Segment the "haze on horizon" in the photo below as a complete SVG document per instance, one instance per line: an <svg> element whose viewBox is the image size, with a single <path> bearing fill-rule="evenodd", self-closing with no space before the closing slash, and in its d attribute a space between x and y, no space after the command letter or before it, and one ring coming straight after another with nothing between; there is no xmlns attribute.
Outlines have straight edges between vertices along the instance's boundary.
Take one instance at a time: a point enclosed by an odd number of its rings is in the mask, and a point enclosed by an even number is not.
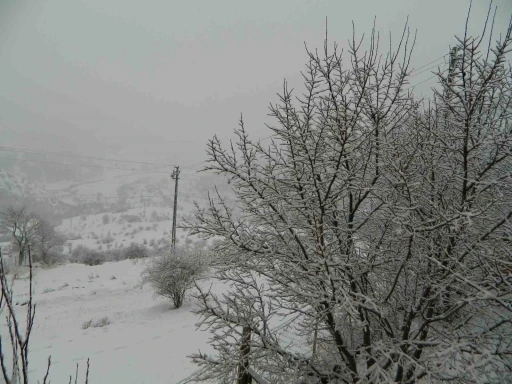
<svg viewBox="0 0 512 384"><path fill-rule="evenodd" d="M107 2L100 0L7 0L0 3L0 127L1 145L38 150L65 152L90 156L107 156L140 161L164 161L184 165L204 160L206 140L216 134L224 139L229 138L243 113L247 128L254 137L267 137L269 133L265 126L269 103L275 101L285 78L299 93L302 89L300 72L307 60L304 44L310 49L322 48L327 15L330 42L336 40L343 48L352 34L352 20L359 35L370 32L375 16L377 28L385 38L390 31L397 41L408 16L411 29L419 31L411 65L417 68L448 53L449 46L455 43L454 35L462 33L470 0L403 0L358 2L345 0L219 1L215 2L202 0L186 2L158 0L139 1L113 0ZM473 1L469 30L476 34L481 31L489 3L485 1ZM494 30L499 33L505 29L512 11L510 0L497 0L492 3L498 7ZM434 80L423 83L417 90L426 93ZM414 78L418 83L430 77L430 72ZM10 157L12 153L1 151L0 157Z"/></svg>

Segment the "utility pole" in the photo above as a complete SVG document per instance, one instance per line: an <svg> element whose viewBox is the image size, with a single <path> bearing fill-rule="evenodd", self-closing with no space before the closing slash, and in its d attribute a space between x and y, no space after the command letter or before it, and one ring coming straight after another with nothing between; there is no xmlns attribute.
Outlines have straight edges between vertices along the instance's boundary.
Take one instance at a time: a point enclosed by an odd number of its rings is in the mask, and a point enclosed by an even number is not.
<svg viewBox="0 0 512 384"><path fill-rule="evenodd" d="M448 83L450 86L453 82L456 66L459 59L458 54L460 47L456 46L451 49L450 55L449 68Z"/></svg>
<svg viewBox="0 0 512 384"><path fill-rule="evenodd" d="M454 80L456 66L459 59L458 50L459 52L460 47L456 46L450 50L449 71L447 81L448 87L444 91L444 96L446 100L452 97L452 93L450 88ZM449 110L447 109L444 114L445 120L448 120L449 114Z"/></svg>
<svg viewBox="0 0 512 384"><path fill-rule="evenodd" d="M178 183L180 171L179 170L179 166L176 166L171 176L171 179L175 180L175 185L174 204L173 213L172 234L172 240L171 242L172 246L173 251L175 247L176 237L176 224L177 210L178 188Z"/></svg>

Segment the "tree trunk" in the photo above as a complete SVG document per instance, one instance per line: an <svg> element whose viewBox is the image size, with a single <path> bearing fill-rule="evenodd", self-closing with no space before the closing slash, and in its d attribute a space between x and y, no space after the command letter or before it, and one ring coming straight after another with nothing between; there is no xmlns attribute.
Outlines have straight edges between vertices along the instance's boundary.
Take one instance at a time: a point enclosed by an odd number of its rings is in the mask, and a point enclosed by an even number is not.
<svg viewBox="0 0 512 384"><path fill-rule="evenodd" d="M241 348L240 347L241 353L241 357L238 368L238 373L237 384L252 384L252 378L248 371L249 365L249 361L248 356L250 352L250 347L251 331L250 327L243 327L243 338Z"/></svg>

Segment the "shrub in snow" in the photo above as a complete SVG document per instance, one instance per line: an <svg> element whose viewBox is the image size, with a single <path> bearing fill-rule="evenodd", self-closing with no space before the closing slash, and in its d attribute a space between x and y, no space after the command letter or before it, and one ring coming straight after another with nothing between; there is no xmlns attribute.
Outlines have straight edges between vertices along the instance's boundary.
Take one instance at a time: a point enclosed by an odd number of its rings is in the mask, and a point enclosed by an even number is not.
<svg viewBox="0 0 512 384"><path fill-rule="evenodd" d="M104 317L95 321L92 319L87 321L82 324L82 329L95 328L102 327L111 324L111 322L108 317Z"/></svg>
<svg viewBox="0 0 512 384"><path fill-rule="evenodd" d="M175 308L181 308L187 291L194 286L195 281L202 276L206 270L207 266L200 252L194 252L189 249L183 248L176 248L174 252L171 252L158 256L150 261L142 274L142 284L150 283L156 294L168 298L172 300Z"/></svg>
<svg viewBox="0 0 512 384"><path fill-rule="evenodd" d="M107 244L113 242L115 240L111 233L109 232L111 231L109 231L106 236L101 239L103 240L101 240L103 244Z"/></svg>
<svg viewBox="0 0 512 384"><path fill-rule="evenodd" d="M93 323L93 327L101 327L105 326L109 324L111 324L111 322L108 317L104 317L100 319Z"/></svg>
<svg viewBox="0 0 512 384"><path fill-rule="evenodd" d="M87 321L82 324L82 329L87 329L91 327L92 323L92 319L88 321Z"/></svg>
<svg viewBox="0 0 512 384"><path fill-rule="evenodd" d="M123 220L126 222L131 223L140 222L141 220L140 216L131 214L125 214L121 216L122 220Z"/></svg>
<svg viewBox="0 0 512 384"><path fill-rule="evenodd" d="M91 266L103 264L105 260L104 257L105 257L103 253L91 249L83 245L79 245L72 250L70 260L71 262L85 264Z"/></svg>
<svg viewBox="0 0 512 384"><path fill-rule="evenodd" d="M106 251L105 252L105 260L112 261L118 261L123 260L122 250L118 248L114 249L110 249Z"/></svg>
<svg viewBox="0 0 512 384"><path fill-rule="evenodd" d="M148 257L148 253L147 248L142 245L135 243L131 243L129 247L126 248L123 252L123 258L126 259L137 259L146 258Z"/></svg>
<svg viewBox="0 0 512 384"><path fill-rule="evenodd" d="M110 216L108 214L104 214L102 217L102 220L103 224L106 224L110 223Z"/></svg>
<svg viewBox="0 0 512 384"><path fill-rule="evenodd" d="M150 219L151 222L157 222L166 221L170 220L170 216L168 214L164 213L160 215L155 211L154 210L151 214Z"/></svg>
<svg viewBox="0 0 512 384"><path fill-rule="evenodd" d="M44 266L50 267L63 262L66 258L66 257L62 252L58 251L53 251L48 253L47 253L43 256L39 254L37 257L34 257L34 260L41 263Z"/></svg>

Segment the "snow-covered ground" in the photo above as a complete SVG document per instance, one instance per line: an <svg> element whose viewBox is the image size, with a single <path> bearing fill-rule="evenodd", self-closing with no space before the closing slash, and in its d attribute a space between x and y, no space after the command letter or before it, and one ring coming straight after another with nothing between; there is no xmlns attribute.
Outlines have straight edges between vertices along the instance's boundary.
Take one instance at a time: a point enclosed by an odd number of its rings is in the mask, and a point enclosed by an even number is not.
<svg viewBox="0 0 512 384"><path fill-rule="evenodd" d="M211 352L208 342L209 333L195 329L199 318L191 312L197 306L192 298L182 308L174 310L169 300L154 297L150 286L140 287L140 275L144 267L144 261L134 264L127 260L92 267L79 264L68 264L49 269L36 269L34 284L37 312L29 349L30 379L32 383L42 382L47 367L48 355L52 356L50 378L52 383L68 383L70 374L74 379L77 362L79 366L79 383L83 383L87 358L90 358L89 384L113 383L176 383L198 369L187 356L198 351ZM134 242L145 246L151 251L162 245L162 240L171 241L173 183L168 176L137 173L127 175L126 172L110 170L100 180L67 181L37 184L28 182L15 172L0 174L0 190L19 196L29 196L51 208L54 200L58 206L75 207L76 216L64 219L56 229L69 239L64 251L67 255L80 244L95 250L122 249ZM193 200L205 204L206 191L213 181L207 178L203 181L189 170L189 174L184 173L180 182L180 197L178 207L178 224L195 212ZM28 280L21 278L14 283L16 312L24 324L27 306L20 305L28 298ZM177 228L177 245L197 244L208 245L206 241ZM0 243L5 261L13 268L17 255L7 242ZM9 338L4 313L0 313L0 331L5 352ZM107 317L110 324L100 327L83 328L84 323L101 319ZM84 204L98 202L94 215ZM120 206L115 203L122 198L126 202Z"/></svg>
<svg viewBox="0 0 512 384"><path fill-rule="evenodd" d="M35 383L45 376L48 355L52 356L50 378L52 383L68 383L70 374L74 377L77 362L79 366L79 384L84 382L86 362L90 357L89 384L113 383L154 384L173 384L193 373L198 368L186 357L199 350L209 353L213 352L208 345L209 332L195 329L199 318L192 311L196 306L194 299L189 299L181 309L173 309L170 300L154 297L150 286L140 286L140 274L144 267L144 262L135 263L126 260L92 267L78 264L69 264L50 269L36 269L34 287L37 309L30 347L30 380ZM24 320L27 307L21 305L27 298L28 279L19 279L14 283L16 310L19 318ZM105 317L109 318L110 324L100 327L83 329L83 324L90 320L95 321ZM8 340L7 327L3 318L0 324L0 331L4 340ZM217 285L216 291L223 290Z"/></svg>

